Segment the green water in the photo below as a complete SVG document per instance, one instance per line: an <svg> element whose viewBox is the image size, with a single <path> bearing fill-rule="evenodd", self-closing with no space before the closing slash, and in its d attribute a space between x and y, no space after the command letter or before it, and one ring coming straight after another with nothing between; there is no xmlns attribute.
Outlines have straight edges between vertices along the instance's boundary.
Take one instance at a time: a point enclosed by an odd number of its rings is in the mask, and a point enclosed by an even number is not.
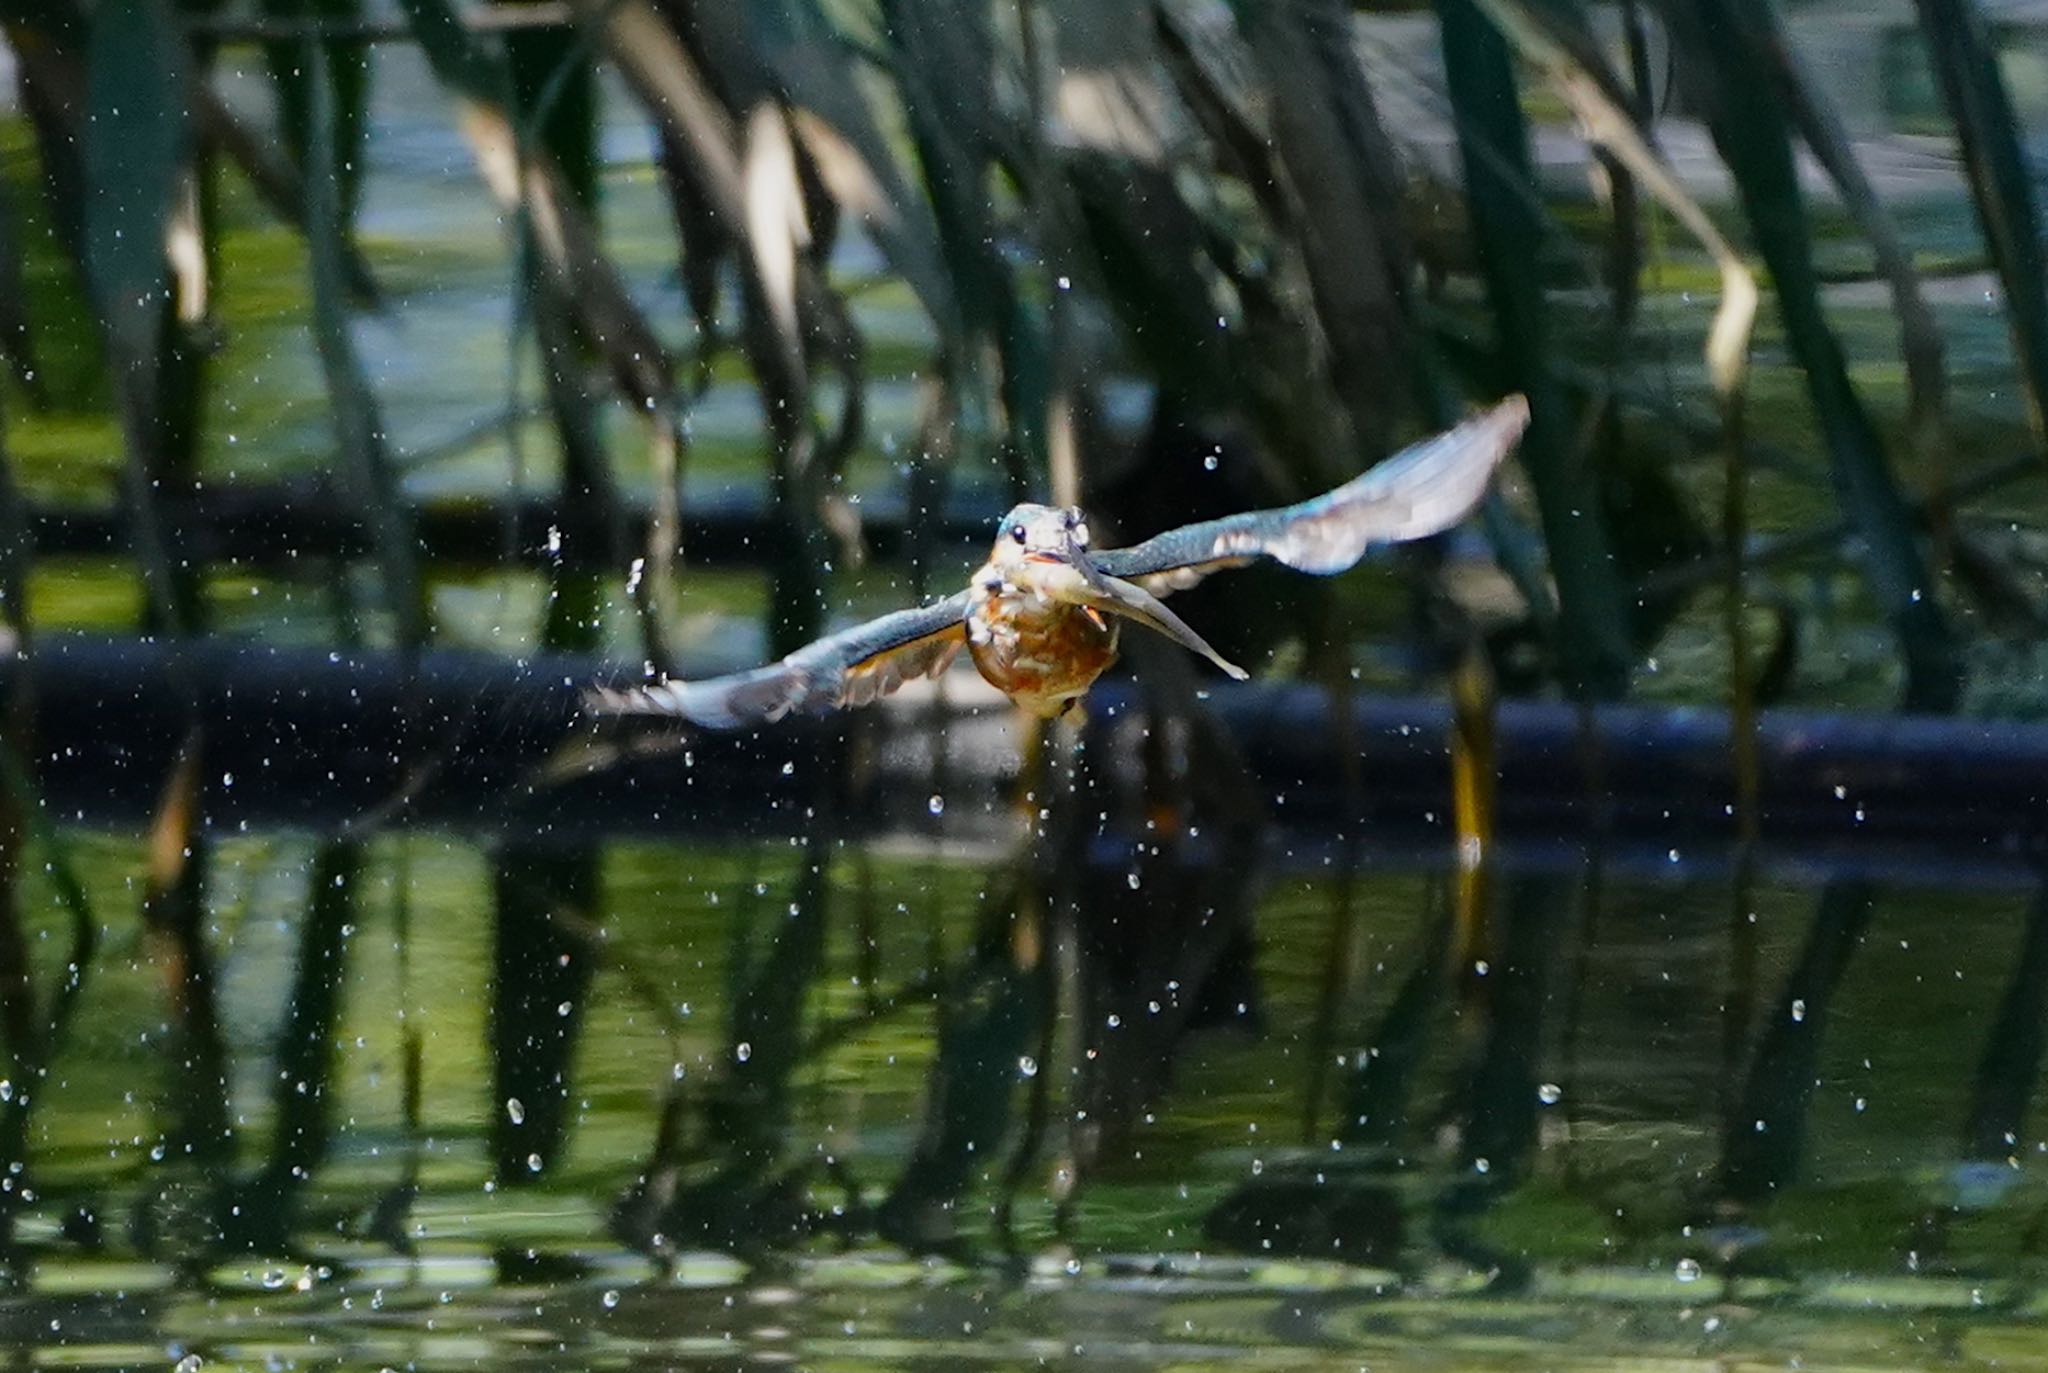
<svg viewBox="0 0 2048 1373"><path fill-rule="evenodd" d="M66 832L101 942L48 1077L7 1082L0 1119L28 1118L12 1293L0 1301L0 1330L19 1368L1041 1368L2048 1368L2048 1139L2031 1101L2042 1020L2027 952L2040 898L2006 879L1879 889L1853 929L1793 856L1738 905L1723 876L1680 859L1645 872L1586 853L1548 874L1502 873L1481 921L1459 911L1449 852L1343 877L1269 853L1222 941L1200 919L1238 869L1191 857L1188 878L1105 859L1072 927L1049 919L1016 840L964 851L906 837L877 847L623 843L553 857L596 878L552 927L576 973L527 1014L538 1043L563 1044L560 1139L525 1141L549 1101L501 1093L491 1031L501 998L494 846L469 835L375 833L322 926L310 890L329 835L215 835L198 943L210 960L220 1072L193 1073L189 989L140 915L151 859L141 836ZM552 443L536 418L520 459L480 423L539 390L509 378L506 238L423 76L387 61L363 241L390 302L360 337L415 495L457 498L551 480ZM204 468L220 480L322 471L333 440L304 316L302 256L230 187L223 355ZM1959 468L2008 455L2022 429L2000 314L1964 289L1936 295L1951 354ZM1889 699L1893 656L1842 573L1813 573L1800 702L1839 707ZM856 486L895 481L928 341L900 289L875 285L857 297L875 383ZM642 132L620 122L605 192L609 244L656 320L684 317ZM83 402L9 423L8 450L38 496L106 500L119 458L115 424ZM439 581L434 594L444 644L530 648L546 591L537 577ZM327 641L330 589L219 572L208 587L222 631L280 641ZM1672 243L1653 297L1653 391L1693 392L1712 279ZM40 566L31 593L37 624L127 631L141 603L132 568L85 560ZM743 379L725 378L692 415L691 491L757 478L759 415ZM763 596L758 575L691 573L684 649L747 656ZM1671 632L1644 699L1718 697L1719 610L1702 603ZM1892 424L1902 408L1888 308L1871 292L1833 301L1873 403ZM42 999L65 980L73 928L36 848L22 897ZM1766 320L1751 403L1760 437L1811 452L1780 342ZM1828 507L1816 469L1759 473L1757 528L1800 529ZM1904 215L1919 250L1964 261L1977 250L1955 203ZM44 353L58 386L95 373L88 339L56 335ZM1397 624L1391 575L1360 573L1361 622ZM842 588L865 606L901 596L883 569ZM44 319L66 318L61 278L34 278ZM1988 1149L1971 1123L2004 1112L2014 1137ZM2039 523L2039 490L2015 487L2008 513ZM610 648L632 654L623 604L606 620ZM215 1107L226 1129L195 1142L188 1122ZM302 975L321 937L333 939L323 975ZM684 1198L666 1212L647 1200L651 1180ZM2020 666L2020 705L2038 698L2038 671ZM1705 492L1706 458L1679 475ZM611 418L630 456L633 417Z"/></svg>
<svg viewBox="0 0 2048 1373"><path fill-rule="evenodd" d="M1488 977L1535 979L1530 1005L1447 979L1422 1022L1413 1092L1385 1147L1345 1142L1357 1064L1391 1045L1388 1014L1446 912L1444 882L1422 873L1366 872L1347 891L1326 878L1277 875L1256 910L1251 1006L1177 1038L1164 1076L1119 1079L1115 1051L1147 1004L1097 956L1079 959L1088 1004L1109 1008L1034 1074L1012 1060L967 1073L969 1091L1020 1103L1046 1082L1056 1106L1036 1163L1007 1185L1014 1130L969 1169L943 1243L921 1254L879 1235L874 1210L905 1178L917 1134L956 1109L933 1093L939 1014L964 1014L962 922L991 882L987 866L834 853L823 902L824 938L800 1008L808 1048L791 1056L773 1147L723 1175L734 1189L785 1179L751 1202L735 1254L684 1242L658 1263L618 1239L609 1209L646 1171L665 1094L675 1090L704 1161L720 1155L710 1104L767 1054L736 1039L737 958L759 967L788 936L797 860L789 853L620 844L605 851L594 979L578 1003L565 1153L543 1176L494 1178L488 1136L511 1106L490 1094L491 898L487 855L444 837L412 836L374 844L351 912L325 1096L337 1128L281 1246L224 1250L221 1181L254 1177L274 1146L273 1056L306 927L307 840L236 841L217 850L210 928L230 1056L232 1151L202 1168L165 1149L181 1110L159 971L140 947L133 910L144 858L134 843L91 839L77 850L107 941L72 1039L34 1103L22 1295L6 1307L28 1366L151 1367L183 1355L240 1367L723 1367L788 1360L805 1367L1037 1367L1043 1359L1130 1368L1632 1366L1636 1364L2039 1367L2044 1188L2038 1123L1971 1172L1962 1139L2034 900L2030 892L1882 891L1829 1001L1797 1012L1819 1039L1796 1179L1744 1211L1736 1261L1717 1195L1730 957L1725 888L1683 877L1565 882L1532 964L1495 960ZM1755 1004L1734 1069L1744 1075L1815 927L1812 890L1768 885L1757 892ZM1466 1158L1474 1076L1534 1093L1531 1152L1503 1178ZM1405 1239L1359 1266L1340 1259L1377 1239L1317 1193L1380 1196L1405 1218ZM1120 1095L1144 1099L1113 1139L1090 1145L1056 1105ZM417 1148L403 1254L370 1231ZM1219 1238L1215 1216L1272 1185L1264 1229ZM421 1035L420 1117L407 1125L402 1088L405 1028ZM1535 1037L1519 1073L1500 1074L1499 1027ZM94 1246L62 1233L80 1206L101 1218ZM38 954L61 945L63 921L51 900ZM1064 1226L1047 1201L1080 1170ZM1017 1202L1007 1241L992 1220L1005 1194ZM810 1216L794 1235L769 1195ZM400 959L401 876L412 930ZM942 995L916 990L936 963Z"/></svg>

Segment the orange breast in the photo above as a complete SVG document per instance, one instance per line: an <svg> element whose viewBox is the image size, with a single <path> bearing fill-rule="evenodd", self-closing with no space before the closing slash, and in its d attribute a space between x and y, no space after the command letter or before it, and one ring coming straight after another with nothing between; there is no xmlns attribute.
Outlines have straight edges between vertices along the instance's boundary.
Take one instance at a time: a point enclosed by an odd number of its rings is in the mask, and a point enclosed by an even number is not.
<svg viewBox="0 0 2048 1373"><path fill-rule="evenodd" d="M1026 710L1045 717L1058 714L1116 660L1117 624L1087 609L1004 595L981 599L970 611L969 649L975 663L985 679L1017 701Z"/></svg>

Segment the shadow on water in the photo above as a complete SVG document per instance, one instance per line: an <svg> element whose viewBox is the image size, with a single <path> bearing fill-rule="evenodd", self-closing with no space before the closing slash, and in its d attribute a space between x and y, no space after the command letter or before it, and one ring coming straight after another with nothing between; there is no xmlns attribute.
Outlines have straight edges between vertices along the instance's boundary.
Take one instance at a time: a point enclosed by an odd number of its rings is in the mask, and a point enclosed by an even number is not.
<svg viewBox="0 0 2048 1373"><path fill-rule="evenodd" d="M1760 1203L1797 1180L1806 1161L1809 1113L1831 1006L1873 919L1876 897L1868 883L1851 880L1831 883L1822 891L1807 936L1771 1005L1725 1130L1718 1187L1728 1200L1745 1206Z"/></svg>

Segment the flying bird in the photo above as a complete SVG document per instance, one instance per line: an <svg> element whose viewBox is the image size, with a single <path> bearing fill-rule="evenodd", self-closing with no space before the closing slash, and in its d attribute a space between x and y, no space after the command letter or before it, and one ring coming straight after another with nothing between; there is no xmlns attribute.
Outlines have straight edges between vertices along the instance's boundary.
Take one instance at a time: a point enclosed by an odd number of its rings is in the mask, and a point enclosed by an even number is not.
<svg viewBox="0 0 2048 1373"><path fill-rule="evenodd" d="M823 638L765 667L701 680L664 680L621 690L595 689L589 705L610 713L679 716L707 729L741 729L801 711L815 713L870 703L910 680L942 674L964 647L982 676L1032 716L1054 718L1071 708L1116 659L1119 627L1127 619L1170 637L1238 680L1247 677L1159 599L1217 572L1267 558L1311 574L1331 575L1354 567L1369 546L1422 538L1454 526L1472 510L1529 421L1527 401L1515 394L1450 430L1419 442L1328 493L1301 503L1191 524L1123 549L1093 550L1085 517L1079 509L1022 503L1003 517L988 560L974 573L966 589L930 605L896 612Z"/></svg>

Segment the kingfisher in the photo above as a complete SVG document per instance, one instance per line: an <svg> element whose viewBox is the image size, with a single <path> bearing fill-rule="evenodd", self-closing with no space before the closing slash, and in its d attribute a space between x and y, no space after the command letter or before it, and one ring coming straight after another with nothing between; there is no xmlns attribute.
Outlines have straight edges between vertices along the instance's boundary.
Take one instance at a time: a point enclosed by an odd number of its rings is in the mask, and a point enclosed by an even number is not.
<svg viewBox="0 0 2048 1373"><path fill-rule="evenodd" d="M590 706L609 713L677 716L707 729L742 729L778 720L793 712L818 713L872 703L909 681L944 673L964 647L980 674L1031 716L1049 720L1070 711L1117 657L1119 628L1126 620L1164 634L1240 681L1247 676L1160 600L1214 573L1267 558L1309 574L1332 575L1354 567L1370 546L1423 538L1456 525L1475 507L1528 423L1528 403L1519 393L1437 436L1418 442L1343 485L1305 502L1187 525L1129 547L1096 551L1080 509L1024 503L1005 514L988 558L961 592L925 606L903 610L824 637L765 667L700 680L665 679L625 689L592 691Z"/></svg>

